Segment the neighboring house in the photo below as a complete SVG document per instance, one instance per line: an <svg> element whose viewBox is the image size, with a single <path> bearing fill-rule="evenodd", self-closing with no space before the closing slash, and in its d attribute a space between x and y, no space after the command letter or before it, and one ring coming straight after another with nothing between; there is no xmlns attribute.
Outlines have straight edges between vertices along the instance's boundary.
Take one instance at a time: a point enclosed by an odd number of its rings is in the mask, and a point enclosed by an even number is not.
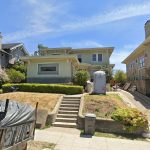
<svg viewBox="0 0 150 150"><path fill-rule="evenodd" d="M24 46L24 44L20 43L16 43L2 44L2 36L0 33L0 68L6 68L11 64L13 64L20 59L20 57L24 56L28 56L29 54Z"/></svg>
<svg viewBox="0 0 150 150"><path fill-rule="evenodd" d="M36 52L35 52L34 56L24 57L20 58L27 64L27 82L44 83L64 83L71 82L73 78L74 74L76 70L81 69L89 71L92 77L94 71L101 70L102 68L106 68L111 70L114 66L114 64L110 64L109 59L114 49L113 47L95 48L91 48L73 49L69 47L57 48L48 48L44 47L38 50L40 51Z"/></svg>
<svg viewBox="0 0 150 150"><path fill-rule="evenodd" d="M147 21L145 24L145 39L142 44L140 44L123 62L125 65L126 63L127 76L128 82L132 83L133 86L134 84L137 88L137 92L138 91L145 95L149 95L150 97L150 21Z"/></svg>

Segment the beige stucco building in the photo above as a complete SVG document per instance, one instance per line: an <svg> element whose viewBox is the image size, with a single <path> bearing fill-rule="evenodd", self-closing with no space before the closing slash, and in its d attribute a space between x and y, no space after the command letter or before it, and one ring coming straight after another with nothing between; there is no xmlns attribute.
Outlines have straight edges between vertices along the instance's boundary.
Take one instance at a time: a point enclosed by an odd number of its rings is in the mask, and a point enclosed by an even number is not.
<svg viewBox="0 0 150 150"><path fill-rule="evenodd" d="M128 81L137 87L137 91L141 92L143 94L150 96L150 21L147 21L145 24L145 40L122 62L125 64L126 64L127 76Z"/></svg>
<svg viewBox="0 0 150 150"><path fill-rule="evenodd" d="M42 83L64 83L71 82L73 78L73 76L76 70L81 69L87 70L90 74L92 78L92 76L94 71L100 70L104 68L112 69L114 66L114 64L110 64L109 60L112 53L114 49L113 47L95 48L94 48L72 49L71 47L55 48L51 48L41 47L38 52L35 52L34 56L24 57L21 58L25 63L27 66L27 82Z"/></svg>

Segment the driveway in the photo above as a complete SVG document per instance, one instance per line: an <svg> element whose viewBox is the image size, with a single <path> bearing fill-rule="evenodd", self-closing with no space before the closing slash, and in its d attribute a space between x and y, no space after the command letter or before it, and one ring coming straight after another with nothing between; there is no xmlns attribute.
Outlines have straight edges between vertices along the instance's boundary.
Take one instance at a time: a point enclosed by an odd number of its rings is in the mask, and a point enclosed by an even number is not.
<svg viewBox="0 0 150 150"><path fill-rule="evenodd" d="M55 150L149 150L150 148L150 142L144 141L129 140L121 139L97 137L93 136L94 137L81 137L80 134L80 130L67 128L51 127L51 128L43 130L36 130L35 133L35 140L38 141L43 141L56 144Z"/></svg>

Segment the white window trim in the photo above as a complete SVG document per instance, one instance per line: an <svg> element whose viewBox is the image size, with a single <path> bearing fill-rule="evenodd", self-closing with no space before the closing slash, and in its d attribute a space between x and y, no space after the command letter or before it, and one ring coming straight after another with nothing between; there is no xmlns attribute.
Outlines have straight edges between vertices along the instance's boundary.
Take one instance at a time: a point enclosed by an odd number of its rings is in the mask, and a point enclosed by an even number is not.
<svg viewBox="0 0 150 150"><path fill-rule="evenodd" d="M58 66L59 66L59 63L51 63L47 62L45 63L38 63L37 65L37 75L40 76L59 76L60 70L59 69L61 68L58 67L58 74L39 74L39 70L38 69L39 69L39 65L42 64L48 64L46 65L51 64L58 64Z"/></svg>
<svg viewBox="0 0 150 150"><path fill-rule="evenodd" d="M93 61L93 54L92 55L92 62L103 62L103 54L102 53L94 53L95 54L96 54L96 61ZM100 61L98 61L98 54L101 54L102 56L102 60Z"/></svg>

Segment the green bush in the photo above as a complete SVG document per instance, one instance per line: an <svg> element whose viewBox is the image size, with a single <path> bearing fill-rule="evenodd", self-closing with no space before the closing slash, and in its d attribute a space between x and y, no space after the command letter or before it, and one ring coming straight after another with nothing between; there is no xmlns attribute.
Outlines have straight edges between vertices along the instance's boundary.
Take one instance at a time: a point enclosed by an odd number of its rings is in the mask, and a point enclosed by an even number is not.
<svg viewBox="0 0 150 150"><path fill-rule="evenodd" d="M3 92L2 88L1 90L0 88L0 94L4 93Z"/></svg>
<svg viewBox="0 0 150 150"><path fill-rule="evenodd" d="M74 83L81 86L85 86L86 85L86 81L90 78L90 76L88 72L84 70L80 70L76 72L74 76Z"/></svg>
<svg viewBox="0 0 150 150"><path fill-rule="evenodd" d="M25 74L20 72L21 71L17 71L14 69L10 69L6 71L8 72L7 73L10 80L10 82L15 83L19 83L25 80Z"/></svg>
<svg viewBox="0 0 150 150"><path fill-rule="evenodd" d="M70 94L81 94L83 91L83 87L79 86L66 85L52 84L35 84L25 83L22 83L18 84L6 84L2 86L3 91L4 93L9 92L10 88L10 87L15 86L19 88L19 91L28 92L33 92L48 93L55 93Z"/></svg>
<svg viewBox="0 0 150 150"><path fill-rule="evenodd" d="M114 120L119 122L123 125L123 129L129 132L132 132L137 130L143 128L147 129L148 125L148 121L146 117L143 113L138 110L134 108L118 108L112 115L112 119L114 119Z"/></svg>
<svg viewBox="0 0 150 150"><path fill-rule="evenodd" d="M15 71L20 71L22 73L26 74L27 70L25 65L21 62L16 62L14 65L13 64L11 68L17 70Z"/></svg>

